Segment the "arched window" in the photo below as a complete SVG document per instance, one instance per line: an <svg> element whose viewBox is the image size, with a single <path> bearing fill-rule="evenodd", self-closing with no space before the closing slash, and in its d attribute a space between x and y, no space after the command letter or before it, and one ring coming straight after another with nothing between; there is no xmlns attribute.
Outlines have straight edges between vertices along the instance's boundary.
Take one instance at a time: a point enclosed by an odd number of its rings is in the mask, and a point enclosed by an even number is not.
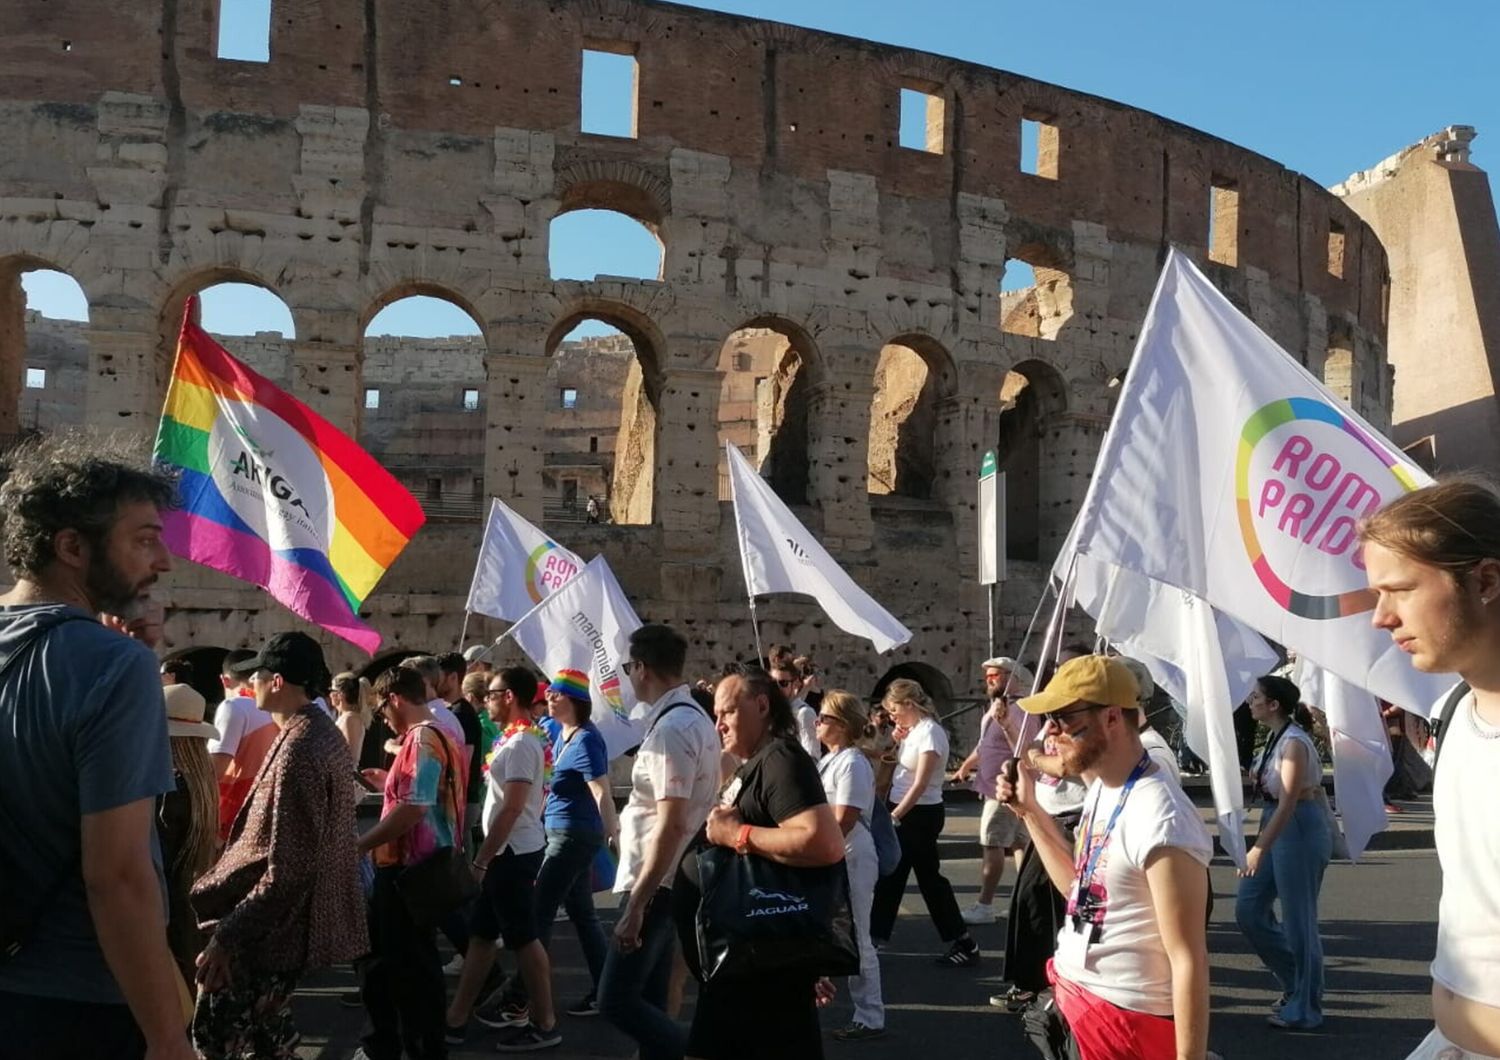
<svg viewBox="0 0 1500 1060"><path fill-rule="evenodd" d="M1013 248L1007 258L999 281L1001 330L1008 333L1051 340L1073 314L1073 296L1071 278L1064 269L1060 256L1042 243L1028 243Z"/></svg>
<svg viewBox="0 0 1500 1060"><path fill-rule="evenodd" d="M774 318L750 322L732 333L721 348L718 367L723 377L719 408L718 443L733 442L747 457L782 499L792 505L808 504L808 405L815 374L809 365L814 356L809 338L797 327ZM730 499L728 469L721 456L719 480L719 499Z"/></svg>
<svg viewBox="0 0 1500 1060"><path fill-rule="evenodd" d="M587 281L606 276L651 280L661 280L664 255L663 244L652 228L624 213L606 209L582 208L561 214L552 220L549 233L549 264L552 278Z"/></svg>
<svg viewBox="0 0 1500 1060"><path fill-rule="evenodd" d="M452 298L432 293L410 293L403 287L380 300L364 331L362 371L358 406L360 443L418 498L429 518L470 519L481 518L487 502L483 491L483 473L487 393L484 337L475 315Z"/></svg>
<svg viewBox="0 0 1500 1060"><path fill-rule="evenodd" d="M920 337L895 340L882 348L877 364L870 425L868 465L868 493L875 495L894 495L916 499L930 499L936 474L938 400L951 388L952 370L945 351L929 340Z"/></svg>
<svg viewBox="0 0 1500 1060"><path fill-rule="evenodd" d="M622 525L649 525L654 519L659 386L657 348L644 323L604 307L574 313L553 328L546 390L540 397L545 403L547 445L544 460L545 515L549 522L583 522L588 519L588 500L595 499L600 520Z"/></svg>
<svg viewBox="0 0 1500 1060"><path fill-rule="evenodd" d="M295 338L295 327L290 310L279 296L265 287L246 282L224 282L205 287L198 291L200 325L213 336L232 354L256 371L281 385L289 385L292 375L292 342Z"/></svg>
<svg viewBox="0 0 1500 1060"><path fill-rule="evenodd" d="M84 400L88 378L88 303L81 286L68 274L23 262L0 263L0 435L8 436L80 425L84 422Z"/></svg>
<svg viewBox="0 0 1500 1060"><path fill-rule="evenodd" d="M1047 418L1064 410L1065 399L1062 379L1050 365L1034 361L1021 363L1005 375L999 396L1001 411L996 448L999 468L1006 476L1006 551L1010 560L1035 561L1041 559L1043 472L1042 430Z"/></svg>

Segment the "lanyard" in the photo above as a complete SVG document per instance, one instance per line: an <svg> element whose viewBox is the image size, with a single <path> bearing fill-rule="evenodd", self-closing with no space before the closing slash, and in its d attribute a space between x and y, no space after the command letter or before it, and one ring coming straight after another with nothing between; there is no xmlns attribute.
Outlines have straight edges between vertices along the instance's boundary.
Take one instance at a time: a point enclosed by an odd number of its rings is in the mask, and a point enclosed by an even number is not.
<svg viewBox="0 0 1500 1060"><path fill-rule="evenodd" d="M1149 754L1143 752L1142 757L1129 775L1096 848L1093 844L1093 829L1098 803L1098 794L1082 831L1082 846L1078 867L1079 871L1078 894L1085 895L1089 893L1099 858L1106 847L1122 810L1134 786L1150 766Z"/></svg>

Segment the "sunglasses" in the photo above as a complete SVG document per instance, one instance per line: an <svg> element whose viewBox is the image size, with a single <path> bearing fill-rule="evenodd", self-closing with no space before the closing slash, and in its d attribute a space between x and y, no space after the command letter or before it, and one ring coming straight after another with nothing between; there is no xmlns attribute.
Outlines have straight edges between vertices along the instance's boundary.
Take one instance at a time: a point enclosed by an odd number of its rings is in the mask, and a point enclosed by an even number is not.
<svg viewBox="0 0 1500 1060"><path fill-rule="evenodd" d="M783 688L789 687L796 683L794 679L777 679L776 684Z"/></svg>
<svg viewBox="0 0 1500 1060"><path fill-rule="evenodd" d="M1060 729L1068 732L1083 730L1073 730L1069 728L1072 720L1080 718L1084 715L1093 713L1107 708L1103 705L1093 704L1086 704L1046 713L1041 716L1046 723L1054 724Z"/></svg>
<svg viewBox="0 0 1500 1060"><path fill-rule="evenodd" d="M842 719L836 716L823 714L819 714L816 719L818 724L837 724L842 722Z"/></svg>

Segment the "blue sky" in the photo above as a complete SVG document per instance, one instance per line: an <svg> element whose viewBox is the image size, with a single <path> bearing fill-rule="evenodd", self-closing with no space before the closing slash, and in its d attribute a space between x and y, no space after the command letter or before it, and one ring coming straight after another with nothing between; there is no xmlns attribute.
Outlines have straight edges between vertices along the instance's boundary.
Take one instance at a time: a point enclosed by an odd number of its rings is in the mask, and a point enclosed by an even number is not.
<svg viewBox="0 0 1500 1060"><path fill-rule="evenodd" d="M1473 161L1492 172L1500 165L1500 68L1492 54L1500 35L1500 1L1440 0L1422 5L1392 0L1267 0L1238 4L1177 0L1074 0L1045 7L1006 0L928 0L920 6L883 0L725 0L691 6L781 21L960 58L1092 93L1166 116L1260 152L1329 186L1451 123L1478 127ZM579 215L564 217L553 226L552 255L554 275L587 278L597 274L655 276L660 250L648 233L629 220ZM290 318L277 299L249 287L205 297L205 323L230 333L290 329ZM454 307L425 298L390 306L372 322L371 334L474 334L474 324ZM226 54L261 58L267 0L224 0ZM31 304L51 315L78 315L80 298L70 294L70 282L29 273L25 281ZM585 123L618 121L618 93L603 91L585 97ZM613 55L590 67L608 73Z"/></svg>

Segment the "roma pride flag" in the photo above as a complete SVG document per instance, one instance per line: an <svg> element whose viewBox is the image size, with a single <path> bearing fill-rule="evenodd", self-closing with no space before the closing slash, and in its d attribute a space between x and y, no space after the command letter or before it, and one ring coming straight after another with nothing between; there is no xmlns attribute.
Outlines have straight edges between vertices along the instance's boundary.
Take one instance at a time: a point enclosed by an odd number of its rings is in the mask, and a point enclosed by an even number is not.
<svg viewBox="0 0 1500 1060"><path fill-rule="evenodd" d="M359 606L426 518L417 501L371 456L321 416L231 356L192 320L194 304L188 303L155 447L156 461L180 472L181 508L165 515L165 538L172 553L262 587L293 612L373 654L382 638L358 617Z"/></svg>

